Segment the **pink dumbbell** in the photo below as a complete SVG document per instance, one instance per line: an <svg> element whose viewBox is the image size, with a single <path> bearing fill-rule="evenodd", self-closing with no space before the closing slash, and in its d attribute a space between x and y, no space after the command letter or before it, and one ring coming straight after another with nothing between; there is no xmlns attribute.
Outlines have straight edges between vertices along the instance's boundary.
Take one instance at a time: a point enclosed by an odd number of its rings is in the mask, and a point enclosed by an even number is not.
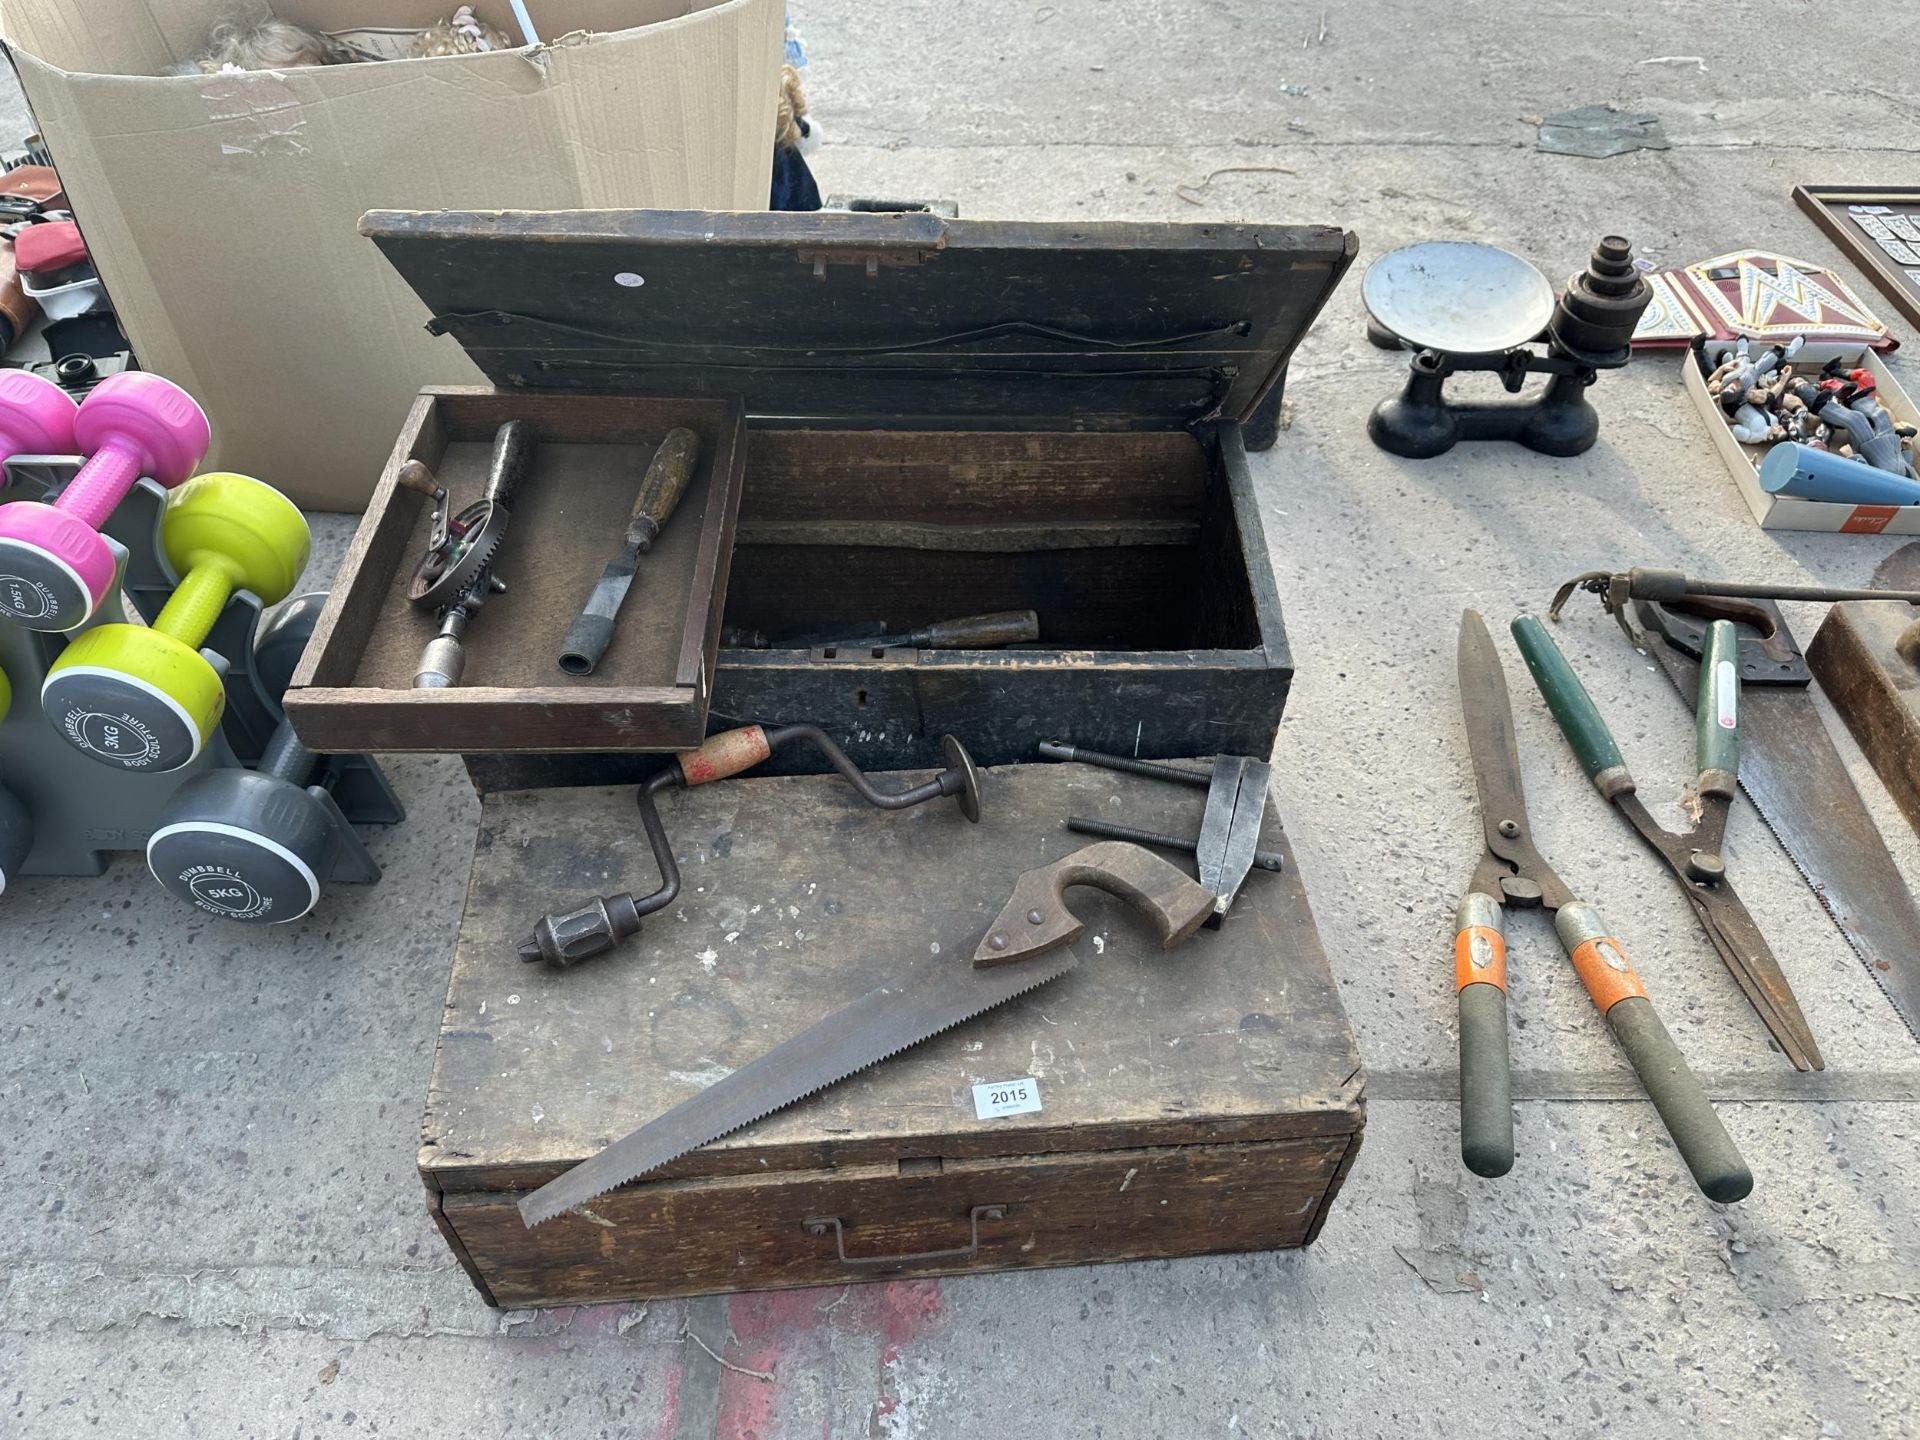
<svg viewBox="0 0 1920 1440"><path fill-rule="evenodd" d="M69 394L52 381L23 370L0 370L0 461L23 455L63 456L74 454L74 425L78 407Z"/></svg>
<svg viewBox="0 0 1920 1440"><path fill-rule="evenodd" d="M171 489L190 477L210 447L211 431L203 411L185 391L157 375L128 371L104 380L71 415L71 437L62 449L91 456L52 504L22 501L0 507L0 616L36 631L72 631L90 619L115 581L114 553L98 530L143 475ZM4 387L0 388L0 436L6 436L12 415L20 412ZM33 414L51 416L52 404L36 400Z"/></svg>

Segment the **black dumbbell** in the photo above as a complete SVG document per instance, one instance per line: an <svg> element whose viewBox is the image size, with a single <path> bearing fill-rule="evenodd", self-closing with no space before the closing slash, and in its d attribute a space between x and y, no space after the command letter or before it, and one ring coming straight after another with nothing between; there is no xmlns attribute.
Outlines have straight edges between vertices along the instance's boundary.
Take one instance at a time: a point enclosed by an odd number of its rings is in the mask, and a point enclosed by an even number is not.
<svg viewBox="0 0 1920 1440"><path fill-rule="evenodd" d="M304 653L324 610L329 594L322 591L302 594L286 601L275 610L270 620L260 628L255 644L254 670L262 685L278 706L283 700L293 673Z"/></svg>

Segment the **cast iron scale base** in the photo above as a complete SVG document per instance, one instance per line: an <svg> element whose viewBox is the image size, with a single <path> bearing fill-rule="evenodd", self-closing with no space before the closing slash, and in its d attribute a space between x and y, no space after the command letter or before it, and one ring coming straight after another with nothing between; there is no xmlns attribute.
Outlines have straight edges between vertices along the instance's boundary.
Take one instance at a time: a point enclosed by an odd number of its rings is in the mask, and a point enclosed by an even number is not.
<svg viewBox="0 0 1920 1440"><path fill-rule="evenodd" d="M1599 417L1585 393L1602 371L1627 364L1634 329L1652 294L1632 263L1630 242L1613 236L1601 239L1586 270L1574 278L1558 301L1544 275L1526 260L1493 246L1461 242L1425 242L1393 251L1371 265L1362 284L1370 341L1383 348L1416 350L1405 390L1377 405L1369 420L1368 433L1379 447L1410 459L1442 455L1460 440L1509 440L1548 455L1578 456L1597 442ZM1529 401L1476 404L1453 403L1444 394L1447 378L1464 371L1495 373L1509 393L1518 395L1530 375L1551 376L1543 393Z"/></svg>

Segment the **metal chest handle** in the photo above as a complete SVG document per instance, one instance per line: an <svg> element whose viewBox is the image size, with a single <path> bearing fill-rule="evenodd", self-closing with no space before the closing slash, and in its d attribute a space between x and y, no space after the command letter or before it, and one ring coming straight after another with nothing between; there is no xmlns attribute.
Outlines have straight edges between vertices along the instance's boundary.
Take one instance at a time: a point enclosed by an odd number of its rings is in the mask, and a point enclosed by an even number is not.
<svg viewBox="0 0 1920 1440"><path fill-rule="evenodd" d="M980 1247L979 1226L982 1219L997 1221L1005 1217L1007 1207L1003 1205L973 1206L969 1213L970 1243L963 1247L902 1254L852 1257L846 1253L844 1225L839 1217L810 1217L801 1222L809 1235L823 1236L831 1230L835 1237L839 1261L849 1268L879 1268L921 1263L970 1260L976 1257Z"/></svg>

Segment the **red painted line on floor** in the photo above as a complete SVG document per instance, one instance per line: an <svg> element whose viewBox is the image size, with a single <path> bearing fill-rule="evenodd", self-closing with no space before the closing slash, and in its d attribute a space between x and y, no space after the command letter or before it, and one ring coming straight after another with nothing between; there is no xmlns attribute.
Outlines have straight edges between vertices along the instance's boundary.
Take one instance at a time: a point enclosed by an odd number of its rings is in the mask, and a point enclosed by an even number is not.
<svg viewBox="0 0 1920 1440"><path fill-rule="evenodd" d="M683 1372L681 1360L675 1359L671 1363L664 1379L664 1394L661 1405L661 1418L653 1436L653 1440L673 1440L678 1418L681 1380Z"/></svg>
<svg viewBox="0 0 1920 1440"><path fill-rule="evenodd" d="M743 1369L773 1373L774 1382L728 1370L721 1375L716 1440L770 1440L783 1386L789 1374L807 1368L816 1337L826 1333L872 1336L875 1378L882 1388L873 1413L886 1414L896 1402L885 1393L887 1367L896 1362L903 1348L915 1342L937 1322L942 1312L942 1293L938 1278L736 1295L729 1301L729 1325L734 1341L725 1358Z"/></svg>

